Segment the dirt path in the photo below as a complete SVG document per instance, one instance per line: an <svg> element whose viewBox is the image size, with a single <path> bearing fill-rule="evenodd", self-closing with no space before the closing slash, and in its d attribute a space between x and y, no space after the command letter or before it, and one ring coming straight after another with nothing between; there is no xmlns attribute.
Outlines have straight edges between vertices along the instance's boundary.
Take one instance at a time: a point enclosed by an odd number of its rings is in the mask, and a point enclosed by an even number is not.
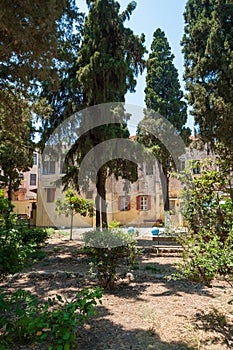
<svg viewBox="0 0 233 350"><path fill-rule="evenodd" d="M104 293L102 305L97 305L97 315L92 318L79 335L76 349L89 350L139 350L152 349L156 350L183 349L220 350L233 349L233 292L227 283L214 281L212 288L208 288L185 281L168 281L165 276L176 270L176 263L181 259L177 256L167 256L158 257L150 252L148 247L147 253L142 256L139 269L131 272L125 279L121 281L114 290ZM36 294L40 299L45 299L58 293L69 299L73 297L79 289L86 287L92 288L96 286L96 281L89 275L87 257L80 252L81 241L68 241L67 237L57 235L50 239L44 249L45 254L44 258L28 269L21 273L8 278L2 285L5 289L13 291L17 288L24 288ZM40 347L24 347L20 349L45 349ZM142 244L150 247L151 242L145 240Z"/></svg>

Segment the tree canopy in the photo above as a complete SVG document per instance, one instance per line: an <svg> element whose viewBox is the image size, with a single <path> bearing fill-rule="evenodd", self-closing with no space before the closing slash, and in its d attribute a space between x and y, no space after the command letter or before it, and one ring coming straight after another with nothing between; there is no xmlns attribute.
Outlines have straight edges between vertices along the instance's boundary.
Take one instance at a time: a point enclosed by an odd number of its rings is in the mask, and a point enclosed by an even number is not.
<svg viewBox="0 0 233 350"><path fill-rule="evenodd" d="M3 172L1 179L1 185L8 188L8 197L11 201L12 189L16 190L20 182L18 173L29 169L33 160L32 156L35 145L33 141L34 131L33 122L38 114L47 121L52 118L52 110L54 106L51 96L57 91L57 95L64 93L64 88L59 86L59 77L66 75L74 56L75 48L79 44L80 34L74 35L75 26L78 30L82 22L82 15L79 14L74 0L48 1L37 2L33 0L26 1L22 0L4 1L0 0L0 119L0 166ZM47 92L43 96L39 95L42 90ZM54 112L59 112L57 108ZM52 108L47 105L51 104Z"/></svg>
<svg viewBox="0 0 233 350"><path fill-rule="evenodd" d="M144 41L144 34L140 37L134 34L132 30L124 26L125 20L130 18L132 12L136 6L136 2L132 1L124 12L120 14L120 6L118 2L113 0L88 0L89 12L85 22L84 35L78 59L78 63L80 67L77 73L77 76L83 88L83 103L85 107L107 102L124 102L124 96L128 90L133 91L136 85L135 75L143 71L143 56L145 49L143 45Z"/></svg>
<svg viewBox="0 0 233 350"><path fill-rule="evenodd" d="M147 63L147 69L145 95L145 100L147 108L144 118L138 125L137 136L138 141L144 143L145 146L151 150L161 164L163 172L166 178L166 193L164 197L165 201L164 210L169 210L168 190L169 178L169 171L174 168L175 164L167 147L162 140L157 137L158 131L163 129L163 125L165 120L171 123L179 136L186 140L190 134L190 130L185 127L187 119L187 109L185 101L183 99L183 93L180 86L177 70L173 64L174 56L171 52L169 44L164 32L159 27L154 33L149 56ZM162 118L157 118L159 114ZM153 129L156 132L152 133Z"/></svg>
<svg viewBox="0 0 233 350"><path fill-rule="evenodd" d="M33 83L47 79L53 81L55 77L57 59L61 58L58 51L59 45L72 35L74 28L74 20L77 20L77 10L74 0L52 0L46 1L20 0L1 0L0 3L0 65L0 89L20 88L22 93L23 88L26 92L30 87L31 91L34 87Z"/></svg>
<svg viewBox="0 0 233 350"><path fill-rule="evenodd" d="M232 138L233 130L233 41L233 5L231 0L218 1L214 0L189 0L186 5L184 16L185 22L185 33L182 42L185 64L185 72L184 76L188 93L188 101L192 108L190 112L194 115L195 121L199 128L198 131L205 142L208 142L214 149L217 141L221 142L230 152L233 148L233 142Z"/></svg>
<svg viewBox="0 0 233 350"><path fill-rule="evenodd" d="M124 12L120 14L120 6L118 2L113 0L89 0L87 3L89 7L89 12L86 18L84 26L84 34L78 57L77 63L79 68L77 72L77 78L80 84L83 96L82 101L82 107L88 107L105 103L120 102L124 102L124 96L128 90L133 91L136 85L136 81L135 76L143 70L143 55L145 51L144 42L144 34L140 37L134 34L132 30L125 27L124 22L131 14L136 5L134 1L130 3ZM108 140L115 138L129 138L129 133L126 126L126 117L123 111L118 109L114 123L105 124L96 128L92 128L81 136L77 142L68 153L67 158L68 169L70 170L65 178L66 183L71 181L77 185L78 173L81 162L88 151L102 142ZM96 180L97 195L96 200L96 224L99 228L101 220L103 228L107 226L106 203L105 205L106 194L105 185L106 179L109 174L109 169L115 174L119 172L119 165L123 161L118 159L117 161L109 161L108 164L102 164L97 173ZM101 109L96 108L92 118L101 118ZM131 167L128 176L132 176L132 165ZM85 120L81 121L85 124Z"/></svg>

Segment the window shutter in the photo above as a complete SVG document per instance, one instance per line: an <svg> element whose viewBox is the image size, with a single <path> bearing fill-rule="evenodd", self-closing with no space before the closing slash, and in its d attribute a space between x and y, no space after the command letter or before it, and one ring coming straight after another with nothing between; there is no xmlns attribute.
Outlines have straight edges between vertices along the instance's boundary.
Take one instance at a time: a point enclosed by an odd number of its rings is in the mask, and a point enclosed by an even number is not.
<svg viewBox="0 0 233 350"><path fill-rule="evenodd" d="M128 206L127 210L130 210L130 196L128 196Z"/></svg>
<svg viewBox="0 0 233 350"><path fill-rule="evenodd" d="M137 196L136 199L136 209L139 210L140 210L140 196Z"/></svg>
<svg viewBox="0 0 233 350"><path fill-rule="evenodd" d="M151 210L151 196L148 196L148 210Z"/></svg>

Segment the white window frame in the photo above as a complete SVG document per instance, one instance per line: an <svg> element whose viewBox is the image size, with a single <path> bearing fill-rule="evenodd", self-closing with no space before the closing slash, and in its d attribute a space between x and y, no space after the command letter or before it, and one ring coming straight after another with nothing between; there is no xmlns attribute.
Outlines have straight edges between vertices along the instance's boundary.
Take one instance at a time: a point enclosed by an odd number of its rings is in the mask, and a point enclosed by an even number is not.
<svg viewBox="0 0 233 350"><path fill-rule="evenodd" d="M129 196L120 196L120 211L127 211L129 210L130 198Z"/></svg>
<svg viewBox="0 0 233 350"><path fill-rule="evenodd" d="M148 196L140 196L140 210L143 211L147 211L148 209Z"/></svg>

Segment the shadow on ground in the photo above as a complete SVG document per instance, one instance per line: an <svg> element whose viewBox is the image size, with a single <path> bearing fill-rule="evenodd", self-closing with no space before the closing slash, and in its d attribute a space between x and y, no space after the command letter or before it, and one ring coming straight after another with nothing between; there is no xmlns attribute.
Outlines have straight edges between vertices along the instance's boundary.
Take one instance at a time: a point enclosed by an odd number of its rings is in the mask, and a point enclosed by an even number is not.
<svg viewBox="0 0 233 350"><path fill-rule="evenodd" d="M130 326L131 330L123 329L121 325L115 324L107 318L109 314L108 310L101 306L97 308L97 316L91 318L89 325L85 329L80 332L77 343L77 350L131 350L171 350L194 350L194 348L187 345L187 344L175 341L170 343L161 340L156 331L156 329L150 328L148 330L136 329L132 330L132 325Z"/></svg>
<svg viewBox="0 0 233 350"><path fill-rule="evenodd" d="M196 313L194 320L194 325L197 330L201 330L210 334L211 334L211 341L214 343L218 342L221 346L226 345L231 349L233 348L233 320L232 315L227 316L218 310L214 308L209 312L205 313L204 311ZM203 341L203 343L208 343L210 339Z"/></svg>
<svg viewBox="0 0 233 350"><path fill-rule="evenodd" d="M47 296L49 292L54 290L61 294L67 293L68 297L74 293L79 289L89 287L94 287L98 285L98 281L90 275L89 271L88 258L83 252L82 245L76 241L69 241L68 239L58 243L49 243L44 247L45 257L34 265L31 266L22 273L16 274L13 278L9 278L5 285L12 288L32 288L32 291L42 298ZM198 294L212 297L211 289L209 289L200 284L196 285L186 280L168 280L167 276L177 271L173 261L166 257L166 261L164 264L161 256L159 262L151 255L149 261L147 257L151 253L146 252L141 258L139 269L131 271L129 275L120 280L116 288L107 292L115 295L121 298L140 300L142 295L146 292L149 285L158 283L164 286L163 291L154 292L150 295L155 297L178 295L181 293L190 294ZM151 243L150 239L145 241Z"/></svg>

